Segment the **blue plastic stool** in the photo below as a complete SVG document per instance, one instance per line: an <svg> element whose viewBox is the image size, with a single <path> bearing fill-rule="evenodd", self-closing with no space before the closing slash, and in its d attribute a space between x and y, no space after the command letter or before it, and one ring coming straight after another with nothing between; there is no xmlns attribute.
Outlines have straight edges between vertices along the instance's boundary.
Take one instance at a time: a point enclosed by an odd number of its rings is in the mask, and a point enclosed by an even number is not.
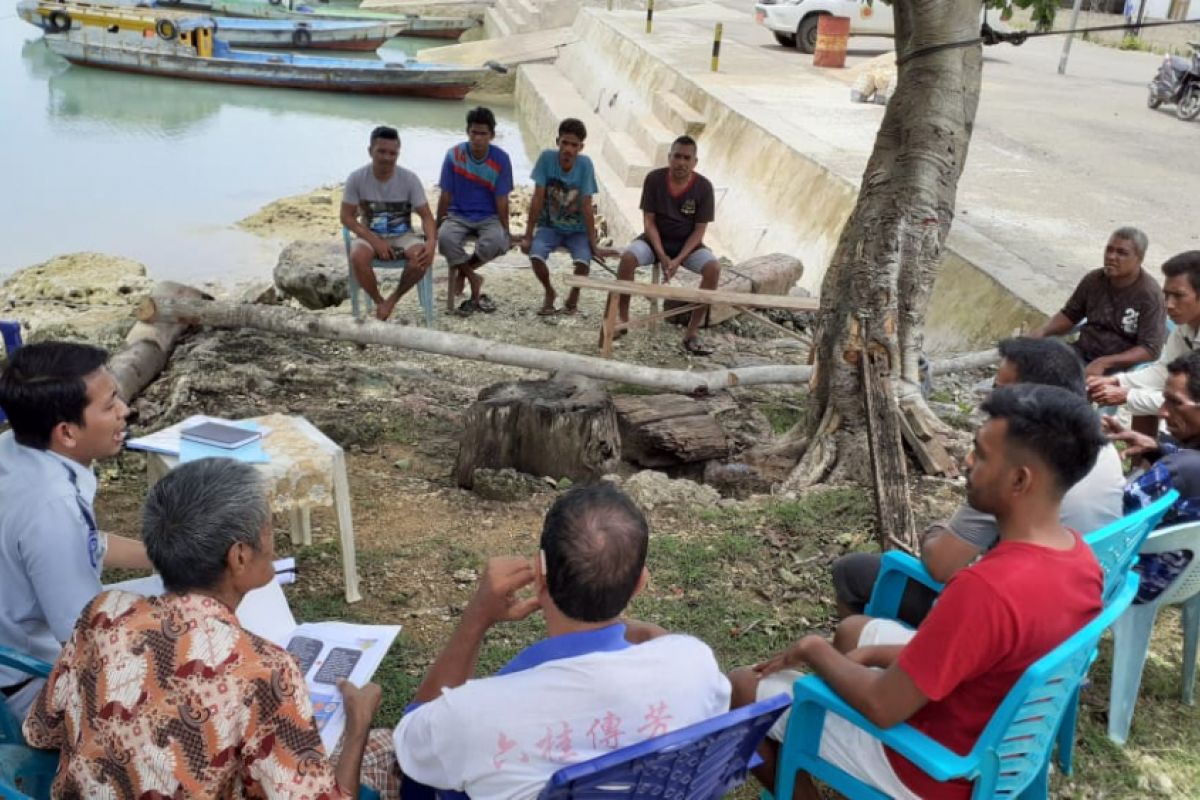
<svg viewBox="0 0 1200 800"><path fill-rule="evenodd" d="M1113 626L1114 645L1108 728L1109 738L1120 745L1126 743L1137 698L1154 623L1160 608L1170 604L1183 604L1182 624L1184 640L1182 672L1182 701L1188 705L1194 705L1195 670L1198 638L1200 634L1200 523L1191 522L1171 526L1154 532L1141 549L1142 555L1190 549L1193 554L1192 560L1166 589L1153 601L1130 607Z"/></svg>
<svg viewBox="0 0 1200 800"><path fill-rule="evenodd" d="M424 313L425 328L433 327L434 319L433 296L433 272L432 267L426 271L416 287L419 301ZM349 230L343 226L342 231L347 259L349 292L352 306L352 314L357 320L360 316L359 296L361 289L350 261L353 238ZM404 258L390 260L373 259L372 267L377 270L402 270L408 265ZM365 305L366 312L371 313L374 308L374 301L368 296Z"/></svg>

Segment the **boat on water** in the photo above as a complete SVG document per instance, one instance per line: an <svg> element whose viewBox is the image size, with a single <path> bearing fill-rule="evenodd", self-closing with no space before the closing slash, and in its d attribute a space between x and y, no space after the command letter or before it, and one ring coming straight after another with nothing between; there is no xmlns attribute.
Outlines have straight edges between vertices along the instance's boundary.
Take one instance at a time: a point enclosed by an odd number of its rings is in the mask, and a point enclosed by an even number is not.
<svg viewBox="0 0 1200 800"><path fill-rule="evenodd" d="M47 33L44 39L49 49L76 65L194 80L301 89L436 98L462 99L487 73L487 69L406 61L400 62L237 50L213 36L216 29L210 17L198 16L162 20L156 31L121 30L119 26L85 26L58 33Z"/></svg>
<svg viewBox="0 0 1200 800"><path fill-rule="evenodd" d="M253 19L226 17L211 17L217 28L217 37L232 47L307 49L350 51L374 51L389 39L403 32L405 24L379 20ZM83 26L107 26L115 25L153 31L162 19L176 23L178 19L195 16L195 12L188 12L149 7L54 0L23 0L17 5L18 16L52 34Z"/></svg>
<svg viewBox="0 0 1200 800"><path fill-rule="evenodd" d="M367 20L395 23L403 27L402 35L434 38L457 39L464 32L480 25L480 20L472 17L437 17L324 6L314 6L293 0L158 0L157 6L197 10L224 16L261 19L286 19Z"/></svg>

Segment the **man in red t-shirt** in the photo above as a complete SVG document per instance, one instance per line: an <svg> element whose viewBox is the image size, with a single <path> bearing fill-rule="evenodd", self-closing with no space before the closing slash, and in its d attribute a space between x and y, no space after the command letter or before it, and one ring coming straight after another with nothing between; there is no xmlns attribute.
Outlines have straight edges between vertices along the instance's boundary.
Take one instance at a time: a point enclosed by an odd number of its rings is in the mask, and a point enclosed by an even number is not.
<svg viewBox="0 0 1200 800"><path fill-rule="evenodd" d="M1080 534L1061 525L1058 508L1063 494L1092 468L1104 440L1096 414L1082 397L1057 387L1020 384L996 390L981 406L990 417L976 434L974 451L968 457L967 499L973 507L996 516L1001 541L975 564L955 573L937 603L915 632L889 620L858 618L861 629L855 648L844 654L820 636L809 635L764 663L732 673L735 707L791 689L797 667L806 665L875 725L885 728L905 721L956 753L967 754L1003 699L1027 667L1090 621L1102 608L1103 573ZM821 757L852 775L899 800L968 799L972 787L965 781L937 782L870 735L833 714L826 715L820 746ZM779 744L787 727L781 719L760 749L766 763L755 772L764 785L773 787ZM801 774L796 787L797 798L819 798L809 776Z"/></svg>

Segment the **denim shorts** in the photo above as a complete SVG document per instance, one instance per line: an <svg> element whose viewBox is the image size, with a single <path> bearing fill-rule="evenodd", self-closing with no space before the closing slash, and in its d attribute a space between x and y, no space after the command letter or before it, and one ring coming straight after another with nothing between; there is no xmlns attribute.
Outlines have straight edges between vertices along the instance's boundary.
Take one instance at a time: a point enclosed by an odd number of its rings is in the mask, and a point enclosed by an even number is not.
<svg viewBox="0 0 1200 800"><path fill-rule="evenodd" d="M543 226L536 229L530 249L530 257L545 262L551 253L560 248L566 248L569 252L574 263L589 264L592 254L588 235L586 231L562 231L549 226Z"/></svg>
<svg viewBox="0 0 1200 800"><path fill-rule="evenodd" d="M700 247L689 254L682 264L683 268L691 272L700 274L708 263L716 260L716 256L707 247ZM652 264L656 261L656 257L649 243L642 239L636 239L626 248L625 252L632 254L636 257L639 266L644 266Z"/></svg>

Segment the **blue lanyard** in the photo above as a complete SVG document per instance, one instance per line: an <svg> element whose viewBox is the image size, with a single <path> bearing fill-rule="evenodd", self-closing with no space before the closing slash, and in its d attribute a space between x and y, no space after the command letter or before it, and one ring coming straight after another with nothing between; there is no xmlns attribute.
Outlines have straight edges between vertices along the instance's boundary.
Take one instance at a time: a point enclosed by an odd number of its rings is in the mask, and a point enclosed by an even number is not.
<svg viewBox="0 0 1200 800"><path fill-rule="evenodd" d="M98 569L100 565L100 550L99 531L90 507L83 497L78 485L77 478L73 470L68 465L62 464L74 489L79 510L88 528L88 534L87 541L89 561L93 569Z"/></svg>

